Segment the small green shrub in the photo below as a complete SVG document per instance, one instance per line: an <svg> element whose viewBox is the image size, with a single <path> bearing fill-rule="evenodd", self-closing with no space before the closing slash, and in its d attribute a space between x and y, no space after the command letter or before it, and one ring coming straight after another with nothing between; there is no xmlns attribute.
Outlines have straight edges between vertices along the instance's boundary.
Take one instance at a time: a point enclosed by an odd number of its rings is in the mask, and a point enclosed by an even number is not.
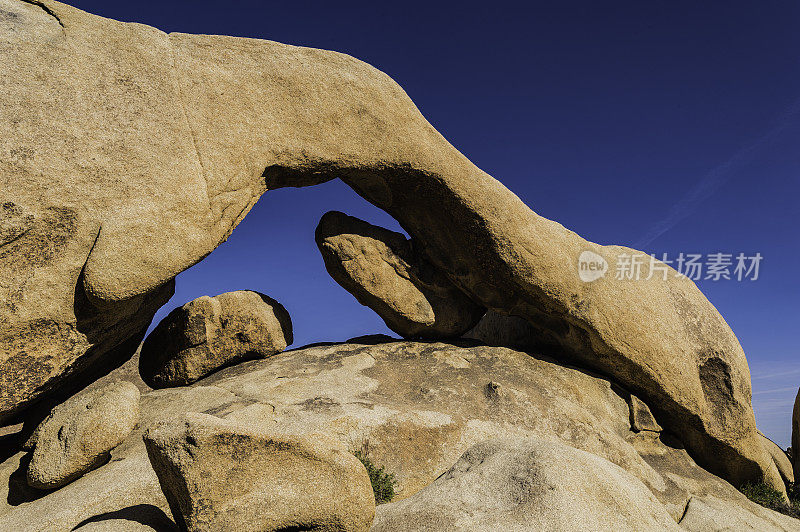
<svg viewBox="0 0 800 532"><path fill-rule="evenodd" d="M740 491L752 501L765 506L770 507L784 504L783 498L780 492L764 483L759 483L757 484L747 484L743 486Z"/></svg>
<svg viewBox="0 0 800 532"><path fill-rule="evenodd" d="M790 500L794 505L800 507L800 483L787 483L787 493Z"/></svg>
<svg viewBox="0 0 800 532"><path fill-rule="evenodd" d="M792 485L788 487L787 491L790 498L790 504L786 503L781 493L773 488L764 483L748 484L741 487L740 491L752 501L766 507L779 512L796 518L800 518L800 501L797 500L797 489Z"/></svg>
<svg viewBox="0 0 800 532"><path fill-rule="evenodd" d="M354 455L360 460L367 470L373 490L376 504L382 504L391 501L395 494L394 487L396 483L395 474L386 472L383 466L377 467L368 456L368 445L362 445L361 449L354 451Z"/></svg>

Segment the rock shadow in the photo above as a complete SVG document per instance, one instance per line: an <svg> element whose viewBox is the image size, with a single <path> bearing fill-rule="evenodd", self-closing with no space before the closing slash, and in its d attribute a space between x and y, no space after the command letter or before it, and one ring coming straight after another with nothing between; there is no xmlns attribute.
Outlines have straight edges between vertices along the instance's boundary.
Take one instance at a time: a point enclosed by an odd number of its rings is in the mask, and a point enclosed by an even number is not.
<svg viewBox="0 0 800 532"><path fill-rule="evenodd" d="M177 532L179 529L172 519L162 510L155 505L147 504L138 504L114 511L96 515L86 519L75 526L71 531L78 531L83 527L92 523L99 523L107 521L120 520L125 520L139 523L152 529L157 532Z"/></svg>
<svg viewBox="0 0 800 532"><path fill-rule="evenodd" d="M51 493L51 490L42 490L34 488L28 485L27 478L27 470L32 456L28 454L21 459L18 469L9 476L8 483L8 488L7 503L12 506L17 506L21 504L37 500Z"/></svg>

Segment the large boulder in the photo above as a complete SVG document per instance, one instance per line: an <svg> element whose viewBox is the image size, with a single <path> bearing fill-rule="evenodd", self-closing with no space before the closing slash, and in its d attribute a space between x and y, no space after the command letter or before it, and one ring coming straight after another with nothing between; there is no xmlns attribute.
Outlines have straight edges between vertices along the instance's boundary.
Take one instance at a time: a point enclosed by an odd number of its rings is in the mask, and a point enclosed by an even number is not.
<svg viewBox="0 0 800 532"><path fill-rule="evenodd" d="M762 433L759 431L764 448L775 464L782 478L787 485L795 482L795 478L792 461L786 451Z"/></svg>
<svg viewBox="0 0 800 532"><path fill-rule="evenodd" d="M557 439L535 437L488 439L469 448L454 465L431 484L410 498L378 507L372 532L472 531L590 531L625 530L648 531L687 530L701 532L743 530L761 531L800 531L800 521L753 505L736 505L710 494L689 497L680 516L671 516L650 490L639 480L623 469L596 455L570 447Z"/></svg>
<svg viewBox="0 0 800 532"><path fill-rule="evenodd" d="M475 325L486 309L474 303L441 272L415 250L413 243L400 233L388 230L336 211L324 214L316 228L315 239L323 257L326 269L337 283L350 292L360 303L373 309L386 323L389 328L404 337L446 338L460 336Z"/></svg>
<svg viewBox="0 0 800 532"><path fill-rule="evenodd" d="M104 464L110 459L110 451L122 442L132 432L138 421L140 393L136 386L129 382L119 382L77 395L53 409L52 413L36 428L30 439L33 450L27 470L27 479L30 486L39 489L53 489L66 485L87 472Z"/></svg>
<svg viewBox="0 0 800 532"><path fill-rule="evenodd" d="M772 512L763 511L759 513L755 513L744 508L736 506L732 506L712 495L693 497L687 502L686 511L679 524L686 530L709 532L749 531L758 532L784 530L796 531L800 530L800 522L796 519Z"/></svg>
<svg viewBox="0 0 800 532"><path fill-rule="evenodd" d="M593 454L573 448L556 439L530 438L494 439L477 444L467 450L451 468L430 485L409 499L379 507L372 532L431 531L449 532L461 531L492 532L500 530L512 532L533 531L592 531L629 530L661 532L681 530L676 522L642 482L618 466Z"/></svg>
<svg viewBox="0 0 800 532"><path fill-rule="evenodd" d="M177 527L171 517L168 504L160 489L158 479L145 453L141 452L123 460L113 461L98 469L92 471L66 486L52 492L23 495L15 483L0 486L5 507L0 520L1 529L31 532L76 531L87 532L97 527L117 525L107 529L114 532L125 531L133 525L140 525L139 530L154 530L158 532L177 532ZM19 454L11 458L12 462L25 458ZM3 470L4 481L8 475Z"/></svg>
<svg viewBox="0 0 800 532"><path fill-rule="evenodd" d="M480 305L527 319L537 329L535 344L565 359L608 375L650 404L662 427L681 436L698 463L736 484L763 480L782 490L780 475L762 447L755 426L748 366L742 349L728 325L693 282L637 250L591 243L555 222L540 217L504 186L474 165L429 124L402 89L383 73L347 55L259 40L207 35L166 34L150 27L104 19L51 0L0 0L5 15L0 22L0 103L4 111L0 121L0 189L5 192L4 246L0 250L0 354L0 418L12 415L66 381L82 378L80 370L123 357L112 349L140 333L164 298L175 275L203 258L222 242L267 188L315 184L337 176L372 203L394 216L426 257ZM597 263L615 264L617 256L640 265L640 280L607 276L585 283L578 275L580 257L588 255Z"/></svg>
<svg viewBox="0 0 800 532"><path fill-rule="evenodd" d="M246 530L272 532L291 530L317 530L321 532L367 532L373 520L375 503L369 476L361 462L335 441L324 435L278 436L203 414L187 414L185 418L151 428L144 436L147 452L176 521L183 530L202 532L213 530Z"/></svg>
<svg viewBox="0 0 800 532"><path fill-rule="evenodd" d="M139 358L140 373L144 381L154 388L187 385L223 367L254 358L265 358L282 351L293 342L291 320L289 314L281 304L265 295L254 291L235 291L221 294L215 297L203 296L177 308L164 318L145 340Z"/></svg>
<svg viewBox="0 0 800 532"><path fill-rule="evenodd" d="M443 343L383 342L368 339L351 343L304 348L226 368L190 386L143 392L140 409L140 425L123 443L111 451L111 461L61 489L49 493L27 494L24 469L19 483L19 466L25 455L19 452L0 464L0 529L33 531L70 530L82 523L96 526L146 511L162 518L171 513L146 456L141 432L185 416L185 412L201 412L249 426L267 427L271 435L291 437L315 433L327 434L349 450L367 449L371 462L397 477L395 502L407 499L436 480L473 445L492 438L523 437L559 438L564 444L593 454L624 469L645 485L677 523L691 498L714 497L733 514L740 511L762 524L757 530L797 530L797 522L751 502L729 484L696 465L679 439L664 432L632 431L629 392L605 378L559 364L553 359L500 347L464 346Z"/></svg>

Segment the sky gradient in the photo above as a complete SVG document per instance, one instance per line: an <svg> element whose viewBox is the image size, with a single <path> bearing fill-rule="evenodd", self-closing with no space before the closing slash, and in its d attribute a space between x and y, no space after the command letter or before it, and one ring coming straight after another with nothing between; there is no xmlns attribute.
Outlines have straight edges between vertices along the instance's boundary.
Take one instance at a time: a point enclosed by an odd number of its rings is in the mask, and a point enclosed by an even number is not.
<svg viewBox="0 0 800 532"><path fill-rule="evenodd" d="M341 51L373 64L401 84L430 122L460 151L519 195L533 210L598 243L628 245L672 259L679 253L759 253L763 256L758 281L698 281L698 285L732 327L747 354L752 375L754 407L759 428L783 447L790 445L791 411L800 380L800 351L798 344L800 280L797 226L800 165L800 3L788 1L677 1L484 3L474 7L461 2L349 2L173 1L108 2L77 0L70 4L103 16L151 25L166 31L236 35ZM396 230L398 224L337 180L317 187L268 191L229 239L209 257L178 277L176 295L157 315L155 324L171 309L201 295L240 289L255 289L282 301L293 317L296 346L388 330L373 312L362 306L328 277L313 240L314 226L325 211L335 209Z"/></svg>

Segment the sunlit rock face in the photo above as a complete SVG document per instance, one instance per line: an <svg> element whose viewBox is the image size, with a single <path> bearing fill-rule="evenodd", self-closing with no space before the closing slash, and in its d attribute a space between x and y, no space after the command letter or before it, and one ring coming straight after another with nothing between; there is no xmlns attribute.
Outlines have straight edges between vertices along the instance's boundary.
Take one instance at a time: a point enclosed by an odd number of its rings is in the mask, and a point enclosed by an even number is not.
<svg viewBox="0 0 800 532"><path fill-rule="evenodd" d="M142 345L139 361L139 372L143 380L150 386L157 388L188 385L224 367L256 358L265 358L280 352L293 342L291 318L285 308L272 298L254 291L240 290L224 293L213 297L202 296L175 309L157 325Z"/></svg>
<svg viewBox="0 0 800 532"><path fill-rule="evenodd" d="M323 216L315 230L315 239L329 274L361 303L375 311L393 331L407 338L419 337L431 339L457 338L472 328L485 313L486 309L475 303L448 279L446 275L415 250L415 245L402 234L379 227L337 211L330 211Z"/></svg>
<svg viewBox="0 0 800 532"><path fill-rule="evenodd" d="M289 464L274 457L257 433L269 434L272 442L285 442L290 456L297 447L288 442L323 433L348 452L360 451L396 479L393 502L376 507L375 530L397 530L400 522L409 530L536 530L541 519L565 524L578 522L580 530L609 530L609 523L623 524L621 529L658 530L680 529L701 532L715 529L708 521L725 522L730 530L797 531L798 521L753 503L725 481L698 466L673 434L634 428L633 410L643 408L623 388L604 378L538 354L465 342L411 342L373 338L297 349L226 368L190 386L144 391L139 404L140 420L133 433L111 451L111 461L57 490L24 499L18 471L26 456L19 452L0 464L0 530L42 531L95 529L128 530L132 518L157 530L172 530L182 516L237 519L242 526L255 516L266 526L269 520L330 515L325 490L309 489L309 482L331 470L324 464L312 466L302 459ZM186 427L187 412L228 427L213 440ZM158 432L163 423L177 430L157 452L150 464L142 434ZM548 440L553 451L540 454L533 445L496 448L498 441ZM347 503L347 512L334 512L361 522L370 505ZM338 482L331 482L343 503L352 500ZM109 377L127 377L130 362ZM164 470L168 463L180 464L177 471ZM344 477L352 490L359 486L348 476ZM315 506L323 511L309 516L307 510Z"/></svg>
<svg viewBox="0 0 800 532"><path fill-rule="evenodd" d="M555 222L540 217L500 183L471 163L428 123L401 88L382 72L347 55L253 39L164 33L153 28L101 18L53 1L0 0L0 129L0 186L2 202L0 269L0 415L8 419L34 401L120 362L131 352L156 309L170 297L174 276L206 256L229 235L262 193L273 187L310 185L338 176L366 199L395 217L433 264L479 305L523 318L536 329L535 345L561 358L606 374L649 403L663 428L679 435L699 463L735 484L764 480L783 490L779 474L760 444L752 411L749 371L742 349L725 321L690 280L672 275L630 283L605 276L586 283L577 275L578 257L587 250L610 262L621 252L647 257L629 249L592 244Z"/></svg>

